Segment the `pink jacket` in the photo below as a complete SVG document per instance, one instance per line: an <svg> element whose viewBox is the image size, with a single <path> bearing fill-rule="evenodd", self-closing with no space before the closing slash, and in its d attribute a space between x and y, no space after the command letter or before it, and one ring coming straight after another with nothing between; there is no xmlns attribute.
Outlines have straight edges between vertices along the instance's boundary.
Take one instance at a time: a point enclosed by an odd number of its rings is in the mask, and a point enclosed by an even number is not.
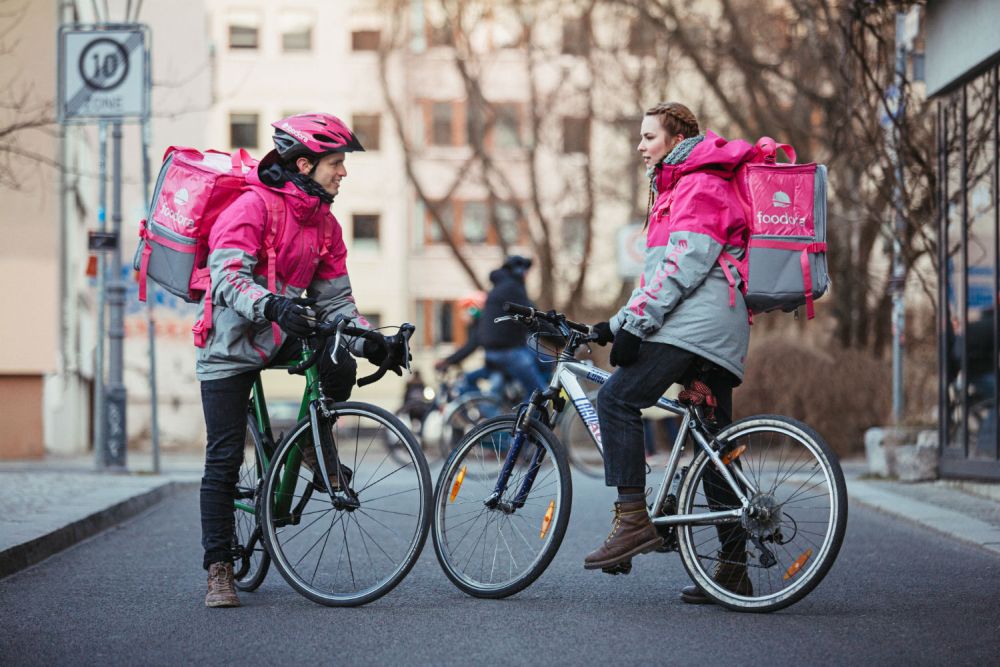
<svg viewBox="0 0 1000 667"><path fill-rule="evenodd" d="M640 285L623 308L610 320L614 331L621 327L647 341L675 345L710 360L741 378L750 334L747 311L739 289L731 289L730 278L739 281L737 270L726 266L726 256L742 259L748 230L744 212L731 181L738 167L753 151L752 146L743 140L729 141L708 131L703 138L687 139L696 144L685 159L674 164L661 163L654 174L657 197L650 214L645 265Z"/></svg>
<svg viewBox="0 0 1000 667"><path fill-rule="evenodd" d="M282 295L299 296L304 292L318 299L320 319L327 320L340 313L356 319L360 326L368 326L356 309L346 266L347 251L341 227L326 205L318 198L305 194L289 181L280 189L262 184L255 168L247 176L248 188L218 218L210 233L208 265L211 277L211 290L202 301L199 315L210 312L212 328L205 334L205 346L198 348L196 369L199 380L219 379L264 367L274 356L284 339L284 333L265 319L260 306L262 299L272 292ZM211 297L210 308L206 308L206 300Z"/></svg>

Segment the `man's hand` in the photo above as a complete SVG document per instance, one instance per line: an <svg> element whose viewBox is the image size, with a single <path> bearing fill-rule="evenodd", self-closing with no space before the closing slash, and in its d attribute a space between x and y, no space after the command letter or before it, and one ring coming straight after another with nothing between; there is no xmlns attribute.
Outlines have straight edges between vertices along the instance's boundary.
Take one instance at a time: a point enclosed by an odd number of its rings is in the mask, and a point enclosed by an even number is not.
<svg viewBox="0 0 1000 667"><path fill-rule="evenodd" d="M626 367L635 363L638 358L640 346L642 339L627 331L623 327L615 334L610 357L610 362L613 366L622 367Z"/></svg>
<svg viewBox="0 0 1000 667"><path fill-rule="evenodd" d="M614 340L614 335L608 321L604 321L595 324L590 327L591 334L597 337L592 341L601 346L606 345Z"/></svg>
<svg viewBox="0 0 1000 667"><path fill-rule="evenodd" d="M288 334L302 338L306 338L315 335L317 325L315 313L311 307L317 303L315 298L292 298L276 295L271 295L266 298L263 308L263 315L267 319L278 324L280 328Z"/></svg>
<svg viewBox="0 0 1000 667"><path fill-rule="evenodd" d="M375 331L366 333L363 348L363 356L374 365L379 366L389 357L390 361L389 370L401 376L404 363L410 359L402 360L402 342L398 335L387 336Z"/></svg>

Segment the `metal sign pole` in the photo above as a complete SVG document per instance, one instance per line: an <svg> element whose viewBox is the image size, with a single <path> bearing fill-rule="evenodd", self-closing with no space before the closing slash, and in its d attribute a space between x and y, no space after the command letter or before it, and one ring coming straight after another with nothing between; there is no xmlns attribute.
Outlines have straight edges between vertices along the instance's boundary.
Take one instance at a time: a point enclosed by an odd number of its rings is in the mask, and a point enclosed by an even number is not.
<svg viewBox="0 0 1000 667"><path fill-rule="evenodd" d="M107 267L104 253L99 251L96 255L98 264L97 283L97 320L96 353L94 377L93 440L96 466L101 468L105 459L105 362L106 294L106 277ZM102 120L99 124L99 187L98 210L98 229L102 232L106 231L107 134L107 122Z"/></svg>
<svg viewBox="0 0 1000 667"><path fill-rule="evenodd" d="M154 306L155 300L155 285L150 281L147 286L147 323L149 354L149 383L150 387L152 444L152 458L153 472L159 474L161 469L159 441L158 418L158 398L157 385ZM149 121L145 120L142 125L142 155L143 171L144 199L147 203L150 198L150 171L149 156L150 132Z"/></svg>
<svg viewBox="0 0 1000 667"><path fill-rule="evenodd" d="M126 407L127 397L123 379L124 299L126 290L122 277L121 247L119 241L112 251L111 267L110 271L112 278L108 287L110 317L109 338L109 375L107 395L107 448L104 468L124 469L126 464ZM120 121L114 121L112 133L112 231L116 238L121 239L122 205L122 125Z"/></svg>

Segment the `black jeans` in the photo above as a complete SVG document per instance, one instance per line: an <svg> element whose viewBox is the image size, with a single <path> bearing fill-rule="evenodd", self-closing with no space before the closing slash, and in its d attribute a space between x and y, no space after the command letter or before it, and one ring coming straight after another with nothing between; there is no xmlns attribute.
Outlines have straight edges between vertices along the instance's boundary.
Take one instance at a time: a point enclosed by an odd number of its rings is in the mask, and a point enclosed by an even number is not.
<svg viewBox="0 0 1000 667"><path fill-rule="evenodd" d="M234 495L245 447L249 395L259 371L252 371L221 379L201 382L201 393L207 433L206 459L200 494L202 541L204 551L203 568L208 569L209 565L216 562L232 561L232 546L234 530ZM356 379L357 363L342 346L337 353L338 364L331 363L329 352L321 353L317 366L326 396L337 401L348 400ZM272 364L283 364L299 358L301 342L291 338L281 349Z"/></svg>
<svg viewBox="0 0 1000 667"><path fill-rule="evenodd" d="M642 342L636 363L618 369L598 392L597 405L604 455L606 485L645 487L646 473L644 438L641 410L651 406L675 383L685 384L695 377L706 383L717 398L716 416L719 429L732 422L732 389L740 382L734 375L691 352L667 344ZM704 477L704 488L710 507L715 510L739 506L739 500L713 466L709 466ZM719 524L719 535L723 548L736 549L741 546L745 536L737 524Z"/></svg>

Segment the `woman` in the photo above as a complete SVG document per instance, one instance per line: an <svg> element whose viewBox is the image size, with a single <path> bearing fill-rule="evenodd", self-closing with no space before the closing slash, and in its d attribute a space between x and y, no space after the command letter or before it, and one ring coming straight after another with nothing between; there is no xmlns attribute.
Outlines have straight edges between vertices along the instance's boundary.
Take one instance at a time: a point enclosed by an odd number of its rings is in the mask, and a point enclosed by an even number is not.
<svg viewBox="0 0 1000 667"><path fill-rule="evenodd" d="M648 518L645 500L645 467L641 410L652 405L674 383L684 383L695 377L706 383L718 399L718 425L728 425L732 411L732 388L741 382L749 337L748 314L740 292L730 283L720 257L742 258L747 230L745 215L729 180L753 149L746 141L728 142L712 133L699 134L699 122L686 106L672 101L649 109L642 120L639 149L650 180L650 209L647 222L647 248L642 282L625 305L609 321L593 325L601 345L613 341L610 360L618 369L598 393L598 410L605 455L606 485L618 487L612 531L603 544L584 559L587 570L608 568L660 547L662 539ZM732 590L749 592L750 582L746 575L745 535L731 524L719 528L721 546L716 579ZM716 480L706 479L706 491L712 504L732 502L732 493ZM696 603L708 600L692 585L682 592L683 600Z"/></svg>
<svg viewBox="0 0 1000 667"><path fill-rule="evenodd" d="M329 208L346 174L345 153L365 150L348 127L332 114L298 114L273 123L275 148L247 176L248 187L218 218L210 233L208 262L212 288L201 303L201 311L210 313L210 326L197 352L196 374L199 380L207 433L206 460L200 495L204 569L208 570L208 591L204 603L210 607L240 606L234 585L232 543L234 515L233 497L244 452L247 404L253 382L262 368L300 357L300 339L313 335L317 322L343 315L354 319L355 326L369 326L357 311L346 267L346 249L340 227ZM323 350L317 366L326 396L336 401L347 400L355 383L356 363L345 348ZM388 355L398 356L396 339L373 332L352 343L351 351L379 365ZM318 468L314 453L305 463L315 472ZM277 228L273 241L267 243L268 230ZM268 288L269 274L274 276L273 292Z"/></svg>

